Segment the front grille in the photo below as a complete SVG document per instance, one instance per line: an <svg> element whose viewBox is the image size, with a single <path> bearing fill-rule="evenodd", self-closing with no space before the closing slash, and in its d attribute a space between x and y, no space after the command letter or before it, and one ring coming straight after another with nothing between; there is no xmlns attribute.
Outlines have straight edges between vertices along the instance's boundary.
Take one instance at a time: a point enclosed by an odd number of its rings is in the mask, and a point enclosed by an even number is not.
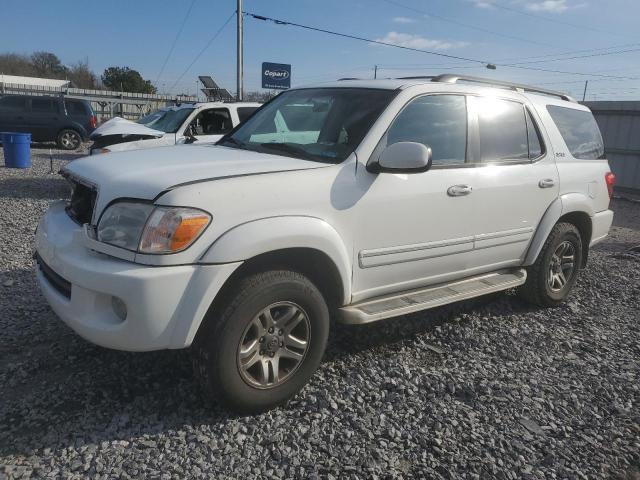
<svg viewBox="0 0 640 480"><path fill-rule="evenodd" d="M62 295L69 299L71 298L71 283L66 280L58 274L46 264L39 254L35 253L35 257L38 267L43 275L52 286Z"/></svg>
<svg viewBox="0 0 640 480"><path fill-rule="evenodd" d="M87 186L72 179L71 180L73 187L71 197L66 210L69 215L73 220L82 225L91 222L96 199L96 191L94 187Z"/></svg>

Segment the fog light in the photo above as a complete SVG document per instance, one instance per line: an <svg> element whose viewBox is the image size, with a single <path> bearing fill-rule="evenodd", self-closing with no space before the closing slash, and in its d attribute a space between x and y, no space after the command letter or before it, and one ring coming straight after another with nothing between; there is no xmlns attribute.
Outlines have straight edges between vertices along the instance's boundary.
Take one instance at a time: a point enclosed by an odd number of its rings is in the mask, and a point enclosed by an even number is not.
<svg viewBox="0 0 640 480"><path fill-rule="evenodd" d="M117 297L113 296L111 299L112 308L114 312L120 319L124 321L127 316L127 309L126 305L123 300Z"/></svg>

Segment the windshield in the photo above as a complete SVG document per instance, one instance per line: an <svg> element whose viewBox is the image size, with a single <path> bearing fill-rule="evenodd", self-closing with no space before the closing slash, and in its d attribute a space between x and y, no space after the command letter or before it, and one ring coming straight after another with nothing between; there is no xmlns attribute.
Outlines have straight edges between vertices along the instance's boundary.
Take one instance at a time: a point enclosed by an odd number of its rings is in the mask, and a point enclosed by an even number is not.
<svg viewBox="0 0 640 480"><path fill-rule="evenodd" d="M137 122L151 128L168 133L174 133L178 130L185 120L194 110L194 108L179 108L177 109L159 110L139 119Z"/></svg>
<svg viewBox="0 0 640 480"><path fill-rule="evenodd" d="M166 109L160 109L162 110L157 110L152 112L147 115L143 116L137 120L136 119L136 123L147 125L154 122L155 121L161 117L166 113Z"/></svg>
<svg viewBox="0 0 640 480"><path fill-rule="evenodd" d="M320 161L338 163L347 158L359 144L372 125L396 93L392 90L345 88L319 88L288 91L280 95L251 117L234 132L221 140L219 144L231 147Z"/></svg>

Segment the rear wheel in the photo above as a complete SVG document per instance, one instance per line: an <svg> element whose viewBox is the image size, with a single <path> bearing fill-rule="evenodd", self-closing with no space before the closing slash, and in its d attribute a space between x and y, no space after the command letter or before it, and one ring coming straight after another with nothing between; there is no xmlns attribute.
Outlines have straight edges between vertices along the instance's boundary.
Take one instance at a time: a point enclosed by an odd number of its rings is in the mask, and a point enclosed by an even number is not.
<svg viewBox="0 0 640 480"><path fill-rule="evenodd" d="M519 292L522 297L532 303L542 306L555 306L559 304L568 296L576 281L583 256L582 243L579 231L572 223L558 223L553 228L534 264L527 269L527 280Z"/></svg>
<svg viewBox="0 0 640 480"><path fill-rule="evenodd" d="M76 150L81 145L82 139L80 135L77 131L70 129L64 129L60 131L57 137L57 145L60 149L69 150Z"/></svg>
<svg viewBox="0 0 640 480"><path fill-rule="evenodd" d="M285 402L299 391L307 382L318 366L325 350L329 329L329 315L327 305L319 290L305 277L297 272L278 270L254 274L242 280L236 289L236 293L223 306L212 311L205 320L204 330L199 334L193 348L195 373L207 391L231 409L248 413L263 411Z"/></svg>

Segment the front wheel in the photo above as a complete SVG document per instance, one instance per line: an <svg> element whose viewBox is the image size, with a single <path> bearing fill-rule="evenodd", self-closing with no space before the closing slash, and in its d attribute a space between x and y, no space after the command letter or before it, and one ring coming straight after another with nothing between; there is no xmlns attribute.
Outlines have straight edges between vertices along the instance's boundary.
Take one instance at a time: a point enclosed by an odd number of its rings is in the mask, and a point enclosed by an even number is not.
<svg viewBox="0 0 640 480"><path fill-rule="evenodd" d="M583 249L580 233L574 225L569 223L559 223L554 226L534 264L527 268L527 282L520 288L519 293L525 300L540 306L557 306L568 296L576 281L583 256Z"/></svg>
<svg viewBox="0 0 640 480"><path fill-rule="evenodd" d="M326 346L329 329L329 314L325 300L315 285L300 273L284 270L256 273L240 281L235 294L221 307L210 312L205 320L204 330L200 333L193 347L194 371L206 390L231 409L245 413L260 412L284 403L304 386L318 367Z"/></svg>
<svg viewBox="0 0 640 480"><path fill-rule="evenodd" d="M57 144L59 148L66 150L76 150L82 144L82 139L79 133L74 130L69 129L65 129L60 131L57 137Z"/></svg>

